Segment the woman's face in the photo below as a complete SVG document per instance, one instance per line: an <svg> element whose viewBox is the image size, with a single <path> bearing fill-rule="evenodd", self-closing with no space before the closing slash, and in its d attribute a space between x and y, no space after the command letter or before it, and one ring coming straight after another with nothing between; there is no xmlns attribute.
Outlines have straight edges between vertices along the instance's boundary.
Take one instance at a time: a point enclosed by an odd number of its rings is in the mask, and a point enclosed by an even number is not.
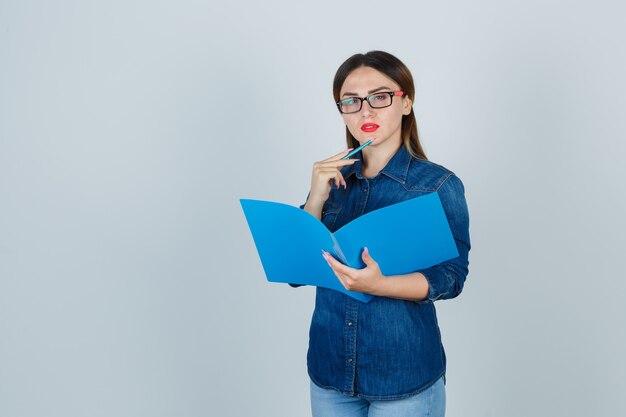
<svg viewBox="0 0 626 417"><path fill-rule="evenodd" d="M342 114L344 122L352 135L362 144L371 139L375 140L370 146L379 145L385 142L394 142L398 147L401 142L401 126L402 116L410 114L412 103L408 96L393 96L392 105L384 108L372 108L367 101L363 101L361 110L355 113ZM340 100L352 97L366 97L377 92L387 92L401 90L400 86L384 74L370 67L360 67L350 73L344 82L340 91Z"/></svg>

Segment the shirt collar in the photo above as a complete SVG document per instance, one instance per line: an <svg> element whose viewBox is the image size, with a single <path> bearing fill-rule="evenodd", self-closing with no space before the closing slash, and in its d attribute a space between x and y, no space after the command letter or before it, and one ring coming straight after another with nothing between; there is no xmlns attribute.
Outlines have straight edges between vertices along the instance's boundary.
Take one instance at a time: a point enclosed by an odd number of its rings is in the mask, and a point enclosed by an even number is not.
<svg viewBox="0 0 626 417"><path fill-rule="evenodd" d="M396 152L388 162L385 167L381 170L379 174L383 174L403 184L406 182L407 175L410 164L412 158L403 144ZM360 159L357 162L344 168L342 175L346 178L350 177L354 173L357 178L361 180L365 178L362 173L362 152L360 151L352 157Z"/></svg>

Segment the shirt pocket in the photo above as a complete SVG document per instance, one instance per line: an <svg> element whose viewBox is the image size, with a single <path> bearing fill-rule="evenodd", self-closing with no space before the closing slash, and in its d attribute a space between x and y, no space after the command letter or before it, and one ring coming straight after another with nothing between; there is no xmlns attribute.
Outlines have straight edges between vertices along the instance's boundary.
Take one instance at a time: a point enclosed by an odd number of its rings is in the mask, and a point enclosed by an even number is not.
<svg viewBox="0 0 626 417"><path fill-rule="evenodd" d="M328 206L325 205L322 210L321 219L322 222L331 232L334 231L335 224L340 212L343 210L341 206L328 205Z"/></svg>

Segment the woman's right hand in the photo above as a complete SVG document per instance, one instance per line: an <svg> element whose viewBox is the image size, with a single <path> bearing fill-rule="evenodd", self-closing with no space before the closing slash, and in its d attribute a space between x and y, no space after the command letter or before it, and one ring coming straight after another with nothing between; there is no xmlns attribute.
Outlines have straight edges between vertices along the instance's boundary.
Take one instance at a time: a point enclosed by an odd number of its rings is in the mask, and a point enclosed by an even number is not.
<svg viewBox="0 0 626 417"><path fill-rule="evenodd" d="M331 182L334 182L338 189L342 185L346 188L346 183L340 171L342 167L353 164L358 159L350 159L342 160L342 158L354 148L350 148L326 159L313 163L311 186L309 200L313 206L321 207L328 198L330 194L331 186Z"/></svg>

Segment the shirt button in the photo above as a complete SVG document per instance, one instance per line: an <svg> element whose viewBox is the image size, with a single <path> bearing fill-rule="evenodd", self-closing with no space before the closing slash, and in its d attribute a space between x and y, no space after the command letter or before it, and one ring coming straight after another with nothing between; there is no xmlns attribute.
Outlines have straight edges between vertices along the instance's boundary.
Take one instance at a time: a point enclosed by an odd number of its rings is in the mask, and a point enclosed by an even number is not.
<svg viewBox="0 0 626 417"><path fill-rule="evenodd" d="M364 187L363 192L367 192L368 190L369 189L365 188Z"/></svg>
<svg viewBox="0 0 626 417"><path fill-rule="evenodd" d="M353 323L352 322L348 322L348 326L352 326Z"/></svg>
<svg viewBox="0 0 626 417"><path fill-rule="evenodd" d="M352 358L350 358L349 357L348 362L352 362Z"/></svg>

